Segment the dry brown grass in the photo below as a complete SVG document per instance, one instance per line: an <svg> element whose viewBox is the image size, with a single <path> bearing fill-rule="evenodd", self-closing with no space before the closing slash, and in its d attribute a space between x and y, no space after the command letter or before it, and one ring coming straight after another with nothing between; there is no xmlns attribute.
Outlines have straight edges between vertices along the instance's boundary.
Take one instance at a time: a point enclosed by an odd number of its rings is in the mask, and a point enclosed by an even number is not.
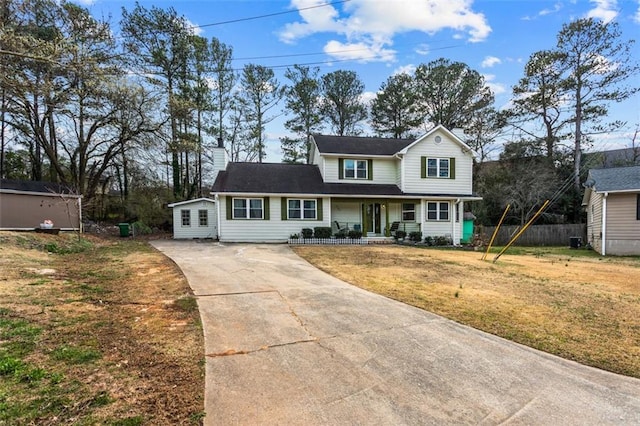
<svg viewBox="0 0 640 426"><path fill-rule="evenodd" d="M98 239L87 236L80 243L74 235L51 235L3 232L0 236L0 424L101 424L154 425L199 424L203 415L204 371L203 339L199 314L186 279L174 263L144 242L127 239ZM12 331L16 324L25 324L23 335ZM17 363L18 367L6 368Z"/></svg>
<svg viewBox="0 0 640 426"><path fill-rule="evenodd" d="M504 255L495 263L480 260L481 254L477 252L429 249L398 246L300 246L293 249L301 256L328 273L360 287L421 308L484 331L588 365L631 376L640 377L640 258L624 258L574 257L563 251L543 250L521 255Z"/></svg>

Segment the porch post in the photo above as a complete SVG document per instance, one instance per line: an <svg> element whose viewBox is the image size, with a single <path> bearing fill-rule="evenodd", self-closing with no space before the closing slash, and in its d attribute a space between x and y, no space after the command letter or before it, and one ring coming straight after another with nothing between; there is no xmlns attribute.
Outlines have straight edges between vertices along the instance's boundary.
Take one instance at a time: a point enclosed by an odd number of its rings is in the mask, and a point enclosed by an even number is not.
<svg viewBox="0 0 640 426"><path fill-rule="evenodd" d="M385 237L389 237L391 236L390 232L389 219L389 200L385 200L385 201L383 205L385 209Z"/></svg>
<svg viewBox="0 0 640 426"><path fill-rule="evenodd" d="M366 237L367 233L368 226L367 219L367 201L366 198L363 202L361 210L362 212L362 233L363 237Z"/></svg>

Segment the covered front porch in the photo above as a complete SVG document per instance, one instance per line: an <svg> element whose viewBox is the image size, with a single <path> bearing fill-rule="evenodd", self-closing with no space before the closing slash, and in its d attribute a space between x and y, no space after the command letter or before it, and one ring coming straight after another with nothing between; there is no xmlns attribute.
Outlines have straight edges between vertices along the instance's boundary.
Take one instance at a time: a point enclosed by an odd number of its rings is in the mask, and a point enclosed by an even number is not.
<svg viewBox="0 0 640 426"><path fill-rule="evenodd" d="M420 200L410 199L374 199L333 198L331 204L332 229L333 233L347 233L352 230L362 232L362 237L375 238L392 237L398 229L408 234L415 231L421 231L420 217Z"/></svg>

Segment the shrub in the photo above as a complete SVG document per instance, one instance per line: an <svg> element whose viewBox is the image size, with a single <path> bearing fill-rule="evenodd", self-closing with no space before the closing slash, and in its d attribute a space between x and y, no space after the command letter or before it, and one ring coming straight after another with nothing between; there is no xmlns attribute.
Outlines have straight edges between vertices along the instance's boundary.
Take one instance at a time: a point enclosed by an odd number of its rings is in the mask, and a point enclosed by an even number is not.
<svg viewBox="0 0 640 426"><path fill-rule="evenodd" d="M402 240L406 237L407 233L406 232L401 230L397 230L395 233L395 237L393 237L397 240Z"/></svg>
<svg viewBox="0 0 640 426"><path fill-rule="evenodd" d="M152 229L142 221L137 221L132 224L132 225L134 229L134 233L137 235L148 235L152 233Z"/></svg>
<svg viewBox="0 0 640 426"><path fill-rule="evenodd" d="M302 238L308 239L313 237L313 230L310 228L303 228L301 232L302 236Z"/></svg>
<svg viewBox="0 0 640 426"><path fill-rule="evenodd" d="M422 232L418 231L414 231L409 233L409 240L415 242L421 242L422 240Z"/></svg>
<svg viewBox="0 0 640 426"><path fill-rule="evenodd" d="M425 243L429 246L433 246L434 244L434 240L432 236L429 236L425 237Z"/></svg>
<svg viewBox="0 0 640 426"><path fill-rule="evenodd" d="M442 246L451 245L452 243L451 239L445 236L436 236L438 237L434 237L434 245L438 246Z"/></svg>
<svg viewBox="0 0 640 426"><path fill-rule="evenodd" d="M319 239L323 239L330 238L332 233L332 232L330 227L315 227L314 230L314 237Z"/></svg>
<svg viewBox="0 0 640 426"><path fill-rule="evenodd" d="M289 238L291 239L295 239L296 240L300 238L299 234L293 233L295 234L291 234Z"/></svg>
<svg viewBox="0 0 640 426"><path fill-rule="evenodd" d="M345 230L340 230L334 234L335 238L339 239L343 239L347 238L347 231Z"/></svg>
<svg viewBox="0 0 640 426"><path fill-rule="evenodd" d="M354 239L361 239L362 237L362 233L361 231L351 230L348 233L349 238Z"/></svg>

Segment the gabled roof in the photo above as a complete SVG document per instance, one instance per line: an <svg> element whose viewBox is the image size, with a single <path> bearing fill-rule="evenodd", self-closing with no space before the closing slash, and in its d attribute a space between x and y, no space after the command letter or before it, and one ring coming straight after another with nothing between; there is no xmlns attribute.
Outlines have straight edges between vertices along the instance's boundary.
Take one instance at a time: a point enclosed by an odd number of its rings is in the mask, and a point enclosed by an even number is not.
<svg viewBox="0 0 640 426"><path fill-rule="evenodd" d="M585 184L586 187L598 192L613 192L636 191L640 191L640 166L631 166L627 167L623 167L599 169L591 169L587 180Z"/></svg>
<svg viewBox="0 0 640 426"><path fill-rule="evenodd" d="M194 199L188 200L186 200L179 202L168 204L168 207L171 208L190 204L202 202L202 201L207 202L215 203L215 200L209 198L203 197L201 198Z"/></svg>
<svg viewBox="0 0 640 426"><path fill-rule="evenodd" d="M465 197L475 197L475 194L425 194L403 193L397 185L393 184L325 183L316 165L262 163L229 163L226 171L220 171L211 191L214 194L294 194L369 197L418 197L423 196L456 198Z"/></svg>
<svg viewBox="0 0 640 426"><path fill-rule="evenodd" d="M72 189L67 186L57 183L38 181L12 180L10 179L0 179L0 191L4 192L25 193L29 193L52 196L56 196L60 194L64 194L73 197L79 197L81 196L73 193Z"/></svg>
<svg viewBox="0 0 640 426"><path fill-rule="evenodd" d="M333 136L314 134L313 138L320 153L325 154L367 155L370 156L391 156L404 148L414 142L414 139L399 139L372 137L338 136Z"/></svg>
<svg viewBox="0 0 640 426"><path fill-rule="evenodd" d="M465 143L454 133L442 125L438 125L429 131L425 134L415 140L410 144L403 148L400 153L405 154L410 148L419 143L437 131L441 131L447 135L453 142L459 145L464 152L469 154L475 157L476 155L472 149Z"/></svg>
<svg viewBox="0 0 640 426"><path fill-rule="evenodd" d="M226 171L220 171L212 188L213 193L223 192L240 193L274 193L297 194L321 194L324 184L318 168L314 165L259 163L228 163Z"/></svg>

